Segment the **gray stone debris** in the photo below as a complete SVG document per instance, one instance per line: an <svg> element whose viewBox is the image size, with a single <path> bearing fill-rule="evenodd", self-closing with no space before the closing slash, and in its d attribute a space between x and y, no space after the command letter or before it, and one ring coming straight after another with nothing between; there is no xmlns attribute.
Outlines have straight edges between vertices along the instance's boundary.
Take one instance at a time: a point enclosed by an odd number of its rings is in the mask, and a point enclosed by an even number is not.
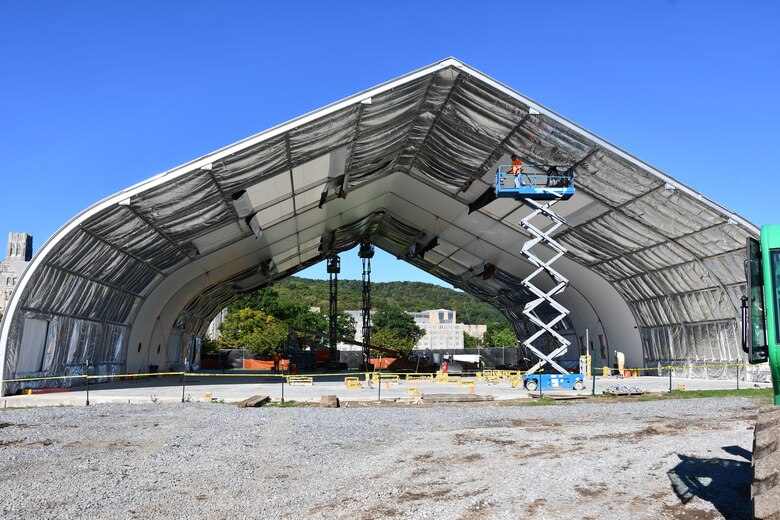
<svg viewBox="0 0 780 520"><path fill-rule="evenodd" d="M722 398L570 404L545 406L516 406L497 403L328 409L316 407L265 407L248 410L216 403L101 404L88 406L0 410L0 467L2 483L0 519L256 518L377 519L469 518L490 519L545 518L653 519L662 518L749 518L750 453L758 399Z"/></svg>
<svg viewBox="0 0 780 520"><path fill-rule="evenodd" d="M637 395L645 393L641 388L635 386L631 386L622 384L618 384L610 386L603 391L604 394L617 395Z"/></svg>

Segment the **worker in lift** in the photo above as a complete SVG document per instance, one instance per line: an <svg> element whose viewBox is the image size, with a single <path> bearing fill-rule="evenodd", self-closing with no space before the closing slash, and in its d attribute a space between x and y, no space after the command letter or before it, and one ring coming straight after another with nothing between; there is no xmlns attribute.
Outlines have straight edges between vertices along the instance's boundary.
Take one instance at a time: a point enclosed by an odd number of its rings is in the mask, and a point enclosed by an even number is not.
<svg viewBox="0 0 780 520"><path fill-rule="evenodd" d="M518 155L513 153L511 156L511 167L509 173L514 176L514 184L516 188L520 188L523 184L522 178L523 164Z"/></svg>

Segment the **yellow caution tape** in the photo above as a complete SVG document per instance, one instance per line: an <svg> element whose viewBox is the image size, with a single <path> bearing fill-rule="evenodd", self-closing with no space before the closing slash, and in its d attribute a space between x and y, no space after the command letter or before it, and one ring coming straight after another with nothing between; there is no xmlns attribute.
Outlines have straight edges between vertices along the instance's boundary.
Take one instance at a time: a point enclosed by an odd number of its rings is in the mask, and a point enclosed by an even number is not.
<svg viewBox="0 0 780 520"><path fill-rule="evenodd" d="M73 379L93 380L100 379L129 379L154 376L188 376L201 378L206 377L237 377L270 378L278 379L282 377L288 378L296 376L288 374L242 373L180 372L173 372L133 373L121 374L73 375L4 379L0 380L0 384ZM446 382L459 383L462 377L474 377L470 384L480 381L495 382L506 379L514 382L525 372L519 371L497 370L485 370L480 373L452 376L439 372L435 376L429 373L381 373L382 382L399 383L402 375L406 380ZM718 363L703 365L667 365L648 367L626 367L633 375L646 371L669 370L704 369L723 367L745 367L766 365L766 363L754 365L743 363ZM307 377L312 379L330 377L343 377L345 373L312 374L299 377ZM378 380L380 372L352 372L356 377L364 376ZM615 369L608 367L602 367L608 372Z"/></svg>

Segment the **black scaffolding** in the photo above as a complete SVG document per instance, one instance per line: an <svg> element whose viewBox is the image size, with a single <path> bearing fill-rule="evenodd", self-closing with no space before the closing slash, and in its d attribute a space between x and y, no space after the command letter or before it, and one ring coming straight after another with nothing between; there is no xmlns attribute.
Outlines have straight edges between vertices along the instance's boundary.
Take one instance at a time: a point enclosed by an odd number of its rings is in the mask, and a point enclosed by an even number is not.
<svg viewBox="0 0 780 520"><path fill-rule="evenodd" d="M371 259L374 255L374 247L369 240L364 238L360 243L359 256L362 261L363 270L362 275L362 299L363 303L362 310L363 355L365 370L370 370L369 363L370 365L371 319L370 315L371 305L370 278L371 270Z"/></svg>
<svg viewBox="0 0 780 520"><path fill-rule="evenodd" d="M329 275L329 339L330 357L331 361L338 361L337 338L338 338L337 329L338 310L337 306L338 290L338 275L340 272L340 258L336 253L327 259L327 271Z"/></svg>

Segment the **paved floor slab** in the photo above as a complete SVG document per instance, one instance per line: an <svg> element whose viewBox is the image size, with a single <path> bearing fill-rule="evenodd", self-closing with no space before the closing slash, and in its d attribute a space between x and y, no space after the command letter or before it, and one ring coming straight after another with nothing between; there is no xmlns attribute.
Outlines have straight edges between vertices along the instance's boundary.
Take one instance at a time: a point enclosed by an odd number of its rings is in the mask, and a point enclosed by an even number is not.
<svg viewBox="0 0 780 520"><path fill-rule="evenodd" d="M214 373L204 373L187 377L182 387L181 376L164 376L139 380L89 385L89 400L91 404L107 403L194 402L214 401L221 402L237 402L259 394L270 396L273 401L288 401L319 402L323 395L336 395L343 400L383 400L416 399L418 394L471 394L471 388L455 383L437 383L429 381L402 381L397 384L367 384L361 375L362 388L346 388L343 378L354 374L326 376L314 375L313 385L282 385L282 377L268 374L241 375ZM65 406L82 406L88 401L86 387L80 386L65 392L2 397L2 406L9 407ZM664 392L669 390L669 377L642 376L625 379L613 377L595 377L595 393L600 394L609 387L619 385L637 387L646 392ZM473 390L474 395L491 396L496 400L527 398L529 394L524 388L512 388L508 380L495 384L477 382ZM675 391L682 385L687 390L737 389L737 380L713 380L674 378L671 385ZM585 389L579 392L565 391L574 394L589 394L593 392L593 381L587 378ZM748 383L740 380L739 388L770 387L765 383ZM418 392L409 392L413 386Z"/></svg>

